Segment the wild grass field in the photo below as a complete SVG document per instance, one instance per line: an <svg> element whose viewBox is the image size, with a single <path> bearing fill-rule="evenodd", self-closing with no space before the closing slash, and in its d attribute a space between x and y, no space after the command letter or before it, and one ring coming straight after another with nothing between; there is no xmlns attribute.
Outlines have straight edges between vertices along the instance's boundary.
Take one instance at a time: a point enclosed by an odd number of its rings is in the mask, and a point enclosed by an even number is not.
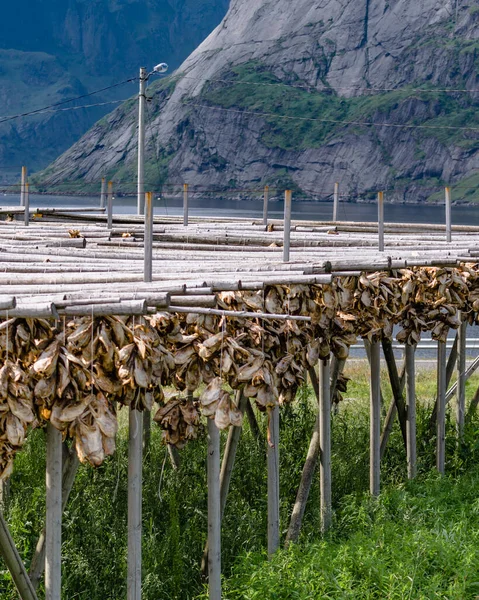
<svg viewBox="0 0 479 600"><path fill-rule="evenodd" d="M383 492L377 501L368 496L369 396L367 370L364 364L350 363L346 374L351 378L345 398L332 422L334 526L325 539L321 538L319 523L319 482L316 476L306 511L299 543L281 551L268 563L265 553L267 508L265 442L255 439L246 420L237 456L222 532L225 599L300 599L474 599L479 596L479 421L475 414L467 426L464 446L457 448L454 436L453 405L448 411L447 477L439 477L434 471L434 440L428 439L428 421L435 390L435 371L421 371L417 377L419 453L419 476L415 482L406 483L405 453L399 429L396 424L382 467ZM199 571L207 527L206 478L206 441L201 438L180 451L181 467L176 472L171 466L158 429L153 425L151 451L144 461L143 532L143 599L148 600L190 600L207 597ZM118 452L97 469L81 466L63 520L63 595L64 599L117 600L126 597L127 433L125 412L118 438ZM45 500L45 432L33 431L24 450L17 456L6 516L27 567L44 520ZM281 410L281 513L283 538L288 524L315 419L315 404L310 387L302 388L294 405ZM0 561L0 599L7 600L17 598L9 575ZM384 414L392 394L384 372L382 389L385 399ZM468 382L467 394L469 401L479 384L478 376ZM264 436L265 418L256 413Z"/></svg>

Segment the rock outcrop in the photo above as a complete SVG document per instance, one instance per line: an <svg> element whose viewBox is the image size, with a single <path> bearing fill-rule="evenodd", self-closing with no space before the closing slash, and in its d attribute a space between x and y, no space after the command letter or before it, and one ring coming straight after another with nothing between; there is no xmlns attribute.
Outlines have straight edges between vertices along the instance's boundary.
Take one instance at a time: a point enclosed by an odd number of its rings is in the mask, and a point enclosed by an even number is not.
<svg viewBox="0 0 479 600"><path fill-rule="evenodd" d="M479 120L476 116L479 91L479 10L475 2L445 0L232 0L228 13L211 35L197 48L168 81L152 89L151 120L146 132L150 164L159 164L171 182L230 188L242 188L267 184L296 188L319 198L330 194L335 181L340 181L343 193L353 198L387 188L391 199L413 201L430 198L445 183L461 183L461 196L468 199L475 189L475 174L479 166ZM80 178L93 181L105 173L124 182L133 180L136 156L136 107L131 101L98 124L47 170L50 183ZM149 183L153 186L163 179L153 167L148 170Z"/></svg>

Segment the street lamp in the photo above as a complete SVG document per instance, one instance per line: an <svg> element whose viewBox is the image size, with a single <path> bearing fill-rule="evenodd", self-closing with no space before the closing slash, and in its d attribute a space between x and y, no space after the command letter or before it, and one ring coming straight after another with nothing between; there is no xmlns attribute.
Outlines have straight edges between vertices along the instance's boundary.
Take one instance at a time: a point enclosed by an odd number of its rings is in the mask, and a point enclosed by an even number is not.
<svg viewBox="0 0 479 600"><path fill-rule="evenodd" d="M148 73L145 67L140 67L140 75L139 79L140 83L139 92L139 116L138 139L138 176L137 199L137 214L141 215L144 214L145 199L144 182L144 160L145 138L145 118L146 84L150 77L155 74L165 74L169 66L165 63L160 63L154 67L152 71Z"/></svg>

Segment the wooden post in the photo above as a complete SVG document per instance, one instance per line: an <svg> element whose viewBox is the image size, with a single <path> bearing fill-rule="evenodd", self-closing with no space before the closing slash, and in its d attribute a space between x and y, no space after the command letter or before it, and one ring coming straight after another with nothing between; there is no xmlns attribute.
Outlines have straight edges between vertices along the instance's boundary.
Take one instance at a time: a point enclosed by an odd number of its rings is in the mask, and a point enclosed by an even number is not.
<svg viewBox="0 0 479 600"><path fill-rule="evenodd" d="M105 203L106 197L106 179L102 177L101 181L101 185L100 204L100 208L105 208L106 202Z"/></svg>
<svg viewBox="0 0 479 600"><path fill-rule="evenodd" d="M406 414L407 454L408 476L409 480L415 478L417 473L416 440L416 402L415 379L415 356L416 346L407 344L405 348L406 384Z"/></svg>
<svg viewBox="0 0 479 600"><path fill-rule="evenodd" d="M29 215L30 217L29 208L30 204L29 203L29 183L26 183L24 187L25 188L24 197L24 225L27 226L29 225Z"/></svg>
<svg viewBox="0 0 479 600"><path fill-rule="evenodd" d="M452 238L451 231L451 188L446 186L445 191L445 196L446 218L446 240L449 244Z"/></svg>
<svg viewBox="0 0 479 600"><path fill-rule="evenodd" d="M142 445L143 431L142 414L138 411L130 408L129 417L129 446L128 469L128 554L127 577L127 600L141 600L141 568L142 534Z"/></svg>
<svg viewBox="0 0 479 600"><path fill-rule="evenodd" d="M370 377L370 493L374 496L378 496L380 491L380 429L381 405L380 396L381 392L380 387L380 346L379 342L373 342L370 344L371 352Z"/></svg>
<svg viewBox="0 0 479 600"><path fill-rule="evenodd" d="M71 490L73 486L76 475L79 465L79 460L74 446L71 450L64 454L62 488L62 510L64 513ZM45 540L46 532L44 528L39 538L31 561L28 575L35 590L38 588L39 582L45 567ZM65 451L65 442L62 447Z"/></svg>
<svg viewBox="0 0 479 600"><path fill-rule="evenodd" d="M25 186L27 182L27 168L26 166L22 166L21 175L21 185L20 202L20 206L25 206Z"/></svg>
<svg viewBox="0 0 479 600"><path fill-rule="evenodd" d="M208 490L208 566L209 600L221 600L221 511L220 488L220 433L213 419L208 419L208 445L207 468Z"/></svg>
<svg viewBox="0 0 479 600"><path fill-rule="evenodd" d="M466 345L467 321L462 321L462 322L458 331L458 348L457 371L457 395L456 418L456 423L458 442L462 441L464 433L465 413L465 399L466 371Z"/></svg>
<svg viewBox="0 0 479 600"><path fill-rule="evenodd" d="M11 480L8 479L0 481L0 512L3 513L6 511L7 507L8 499L9 495L10 481Z"/></svg>
<svg viewBox="0 0 479 600"><path fill-rule="evenodd" d="M292 191L287 189L285 192L284 219L284 231L283 254L283 262L289 262L290 256L290 246L291 224Z"/></svg>
<svg viewBox="0 0 479 600"><path fill-rule="evenodd" d="M269 193L269 186L265 186L264 188L264 192L263 213L263 225L266 227L268 224L268 213Z"/></svg>
<svg viewBox="0 0 479 600"><path fill-rule="evenodd" d="M4 561L6 566L11 574L18 591L21 600L37 600L37 596L20 557L3 515L0 512L0 555Z"/></svg>
<svg viewBox="0 0 479 600"><path fill-rule="evenodd" d="M339 183L335 183L334 188L334 193L333 214L333 222L339 221L338 220L339 199Z"/></svg>
<svg viewBox="0 0 479 600"><path fill-rule="evenodd" d="M321 513L321 529L322 533L326 533L331 526L332 514L331 470L331 409L330 386L330 365L329 360L320 360L319 365L320 394L319 411L320 451L320 491Z"/></svg>
<svg viewBox="0 0 479 600"><path fill-rule="evenodd" d="M279 497L279 496L279 405L268 409L268 440L267 455L268 477L268 554L270 557L276 552L279 547L280 537Z"/></svg>
<svg viewBox="0 0 479 600"><path fill-rule="evenodd" d="M46 479L46 545L45 568L45 600L61 600L61 553L62 501L62 434L48 422L47 429Z"/></svg>
<svg viewBox="0 0 479 600"><path fill-rule="evenodd" d="M378 246L379 252L384 252L384 193L379 191L378 196Z"/></svg>
<svg viewBox="0 0 479 600"><path fill-rule="evenodd" d="M446 396L446 343L439 341L438 344L437 367L437 420L436 463L436 467L440 474L445 474L445 418Z"/></svg>
<svg viewBox="0 0 479 600"><path fill-rule="evenodd" d="M112 229L113 210L113 182L109 180L108 184L107 207L107 227L108 229Z"/></svg>
<svg viewBox="0 0 479 600"><path fill-rule="evenodd" d="M188 225L189 212L188 201L188 184L185 183L183 186L183 224L186 228Z"/></svg>
<svg viewBox="0 0 479 600"><path fill-rule="evenodd" d="M221 521L223 518L235 460L238 446L242 430L242 426L231 426L228 432L228 436L221 465L220 478L220 505ZM249 404L249 399L245 397L242 391L236 391L235 395L238 408L243 415L245 411L247 404ZM204 549L201 567L202 574L207 574L208 554L208 541Z"/></svg>
<svg viewBox="0 0 479 600"><path fill-rule="evenodd" d="M144 228L144 282L152 282L152 258L153 254L152 252L153 232L153 206L152 193L148 191L145 196L145 205Z"/></svg>

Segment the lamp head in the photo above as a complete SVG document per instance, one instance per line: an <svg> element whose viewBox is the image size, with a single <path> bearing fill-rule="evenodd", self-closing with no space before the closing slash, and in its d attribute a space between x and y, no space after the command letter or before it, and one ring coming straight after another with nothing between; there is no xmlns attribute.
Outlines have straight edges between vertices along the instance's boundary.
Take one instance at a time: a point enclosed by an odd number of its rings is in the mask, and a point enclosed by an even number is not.
<svg viewBox="0 0 479 600"><path fill-rule="evenodd" d="M153 68L153 71L156 73L165 73L168 69L168 65L165 63L160 63Z"/></svg>

